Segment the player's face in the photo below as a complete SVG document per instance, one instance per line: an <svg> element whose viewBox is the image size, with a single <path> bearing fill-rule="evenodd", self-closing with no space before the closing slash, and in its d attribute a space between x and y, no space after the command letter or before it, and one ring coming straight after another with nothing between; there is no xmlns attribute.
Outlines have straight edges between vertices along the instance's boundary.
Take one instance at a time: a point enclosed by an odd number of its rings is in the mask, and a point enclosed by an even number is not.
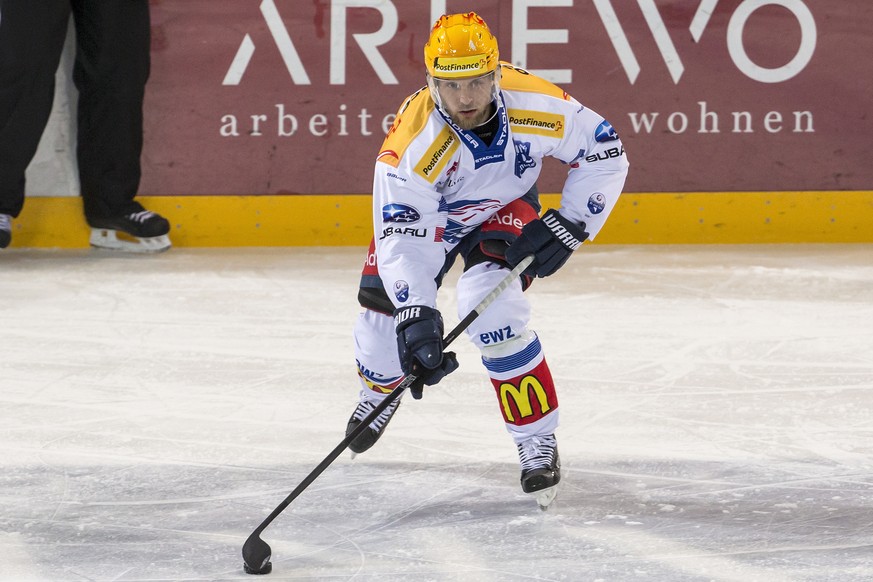
<svg viewBox="0 0 873 582"><path fill-rule="evenodd" d="M478 77L466 79L434 79L436 87L439 93L443 108L455 123L463 129L469 130L482 124L487 121L491 112L490 107L493 98L494 76L493 72Z"/></svg>

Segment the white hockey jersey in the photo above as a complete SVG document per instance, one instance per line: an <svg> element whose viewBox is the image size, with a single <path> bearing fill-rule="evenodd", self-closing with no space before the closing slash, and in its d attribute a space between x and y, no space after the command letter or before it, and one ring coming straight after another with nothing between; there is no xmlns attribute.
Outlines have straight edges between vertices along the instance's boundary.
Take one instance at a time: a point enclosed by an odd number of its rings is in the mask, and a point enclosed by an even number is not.
<svg viewBox="0 0 873 582"><path fill-rule="evenodd" d="M437 286L434 279L444 265L445 254L465 236L500 209L529 191L541 173L543 157L550 156L568 165L569 171L562 192L560 213L576 223L585 223L590 240L597 235L620 195L629 168L622 143L609 122L549 82L506 63L501 63L502 75L497 114L500 125L490 146L453 124L435 106L426 88L408 97L402 105L378 155L374 177L374 232L379 275L394 306L421 305L436 307Z"/></svg>

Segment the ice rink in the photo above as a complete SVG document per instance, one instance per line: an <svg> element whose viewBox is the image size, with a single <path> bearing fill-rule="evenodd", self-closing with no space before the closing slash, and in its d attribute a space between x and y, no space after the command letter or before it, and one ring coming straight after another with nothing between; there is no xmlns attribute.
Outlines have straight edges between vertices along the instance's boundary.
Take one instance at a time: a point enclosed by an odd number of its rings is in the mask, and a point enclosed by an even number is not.
<svg viewBox="0 0 873 582"><path fill-rule="evenodd" d="M379 445L353 460L343 453L261 536L272 546L274 570L266 580L363 581L602 581L859 582L873 580L873 245L625 246L585 245L562 271L529 290L537 330L558 386L562 425L557 433L565 476L557 501L544 513L519 489L517 452L504 428L493 389L472 345L463 337L455 345L462 368L416 402L407 396ZM156 256L125 256L107 252L9 249L0 253L0 580L85 581L252 580L242 570L241 546L251 532L339 442L358 395L350 331L357 315L356 290L364 248L178 249ZM453 287L457 266L440 294L448 328L458 323Z"/></svg>

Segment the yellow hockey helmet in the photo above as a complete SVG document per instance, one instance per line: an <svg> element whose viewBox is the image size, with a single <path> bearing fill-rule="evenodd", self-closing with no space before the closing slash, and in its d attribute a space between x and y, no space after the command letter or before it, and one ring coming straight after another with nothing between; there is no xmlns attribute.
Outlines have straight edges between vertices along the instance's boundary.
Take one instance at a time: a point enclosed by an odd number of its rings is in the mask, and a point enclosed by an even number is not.
<svg viewBox="0 0 873 582"><path fill-rule="evenodd" d="M463 14L442 15L436 22L431 32L430 37L424 48L425 62L428 74L433 78L450 79L479 76L496 71L499 57L497 39L493 36L484 20L474 12Z"/></svg>

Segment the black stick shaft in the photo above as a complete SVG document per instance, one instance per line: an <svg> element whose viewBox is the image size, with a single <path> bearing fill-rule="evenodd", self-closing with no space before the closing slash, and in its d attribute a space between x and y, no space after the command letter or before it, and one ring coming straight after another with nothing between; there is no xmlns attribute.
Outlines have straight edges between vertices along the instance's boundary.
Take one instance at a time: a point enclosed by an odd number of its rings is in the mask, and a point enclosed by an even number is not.
<svg viewBox="0 0 873 582"><path fill-rule="evenodd" d="M418 377L409 375L350 433L330 452L270 514L252 533L250 537L260 535L278 515L282 513L335 459L339 457L352 441L369 426L369 424L405 391L417 381ZM527 256L454 328L444 337L444 345L448 346L508 287L517 279L533 260L534 256Z"/></svg>

